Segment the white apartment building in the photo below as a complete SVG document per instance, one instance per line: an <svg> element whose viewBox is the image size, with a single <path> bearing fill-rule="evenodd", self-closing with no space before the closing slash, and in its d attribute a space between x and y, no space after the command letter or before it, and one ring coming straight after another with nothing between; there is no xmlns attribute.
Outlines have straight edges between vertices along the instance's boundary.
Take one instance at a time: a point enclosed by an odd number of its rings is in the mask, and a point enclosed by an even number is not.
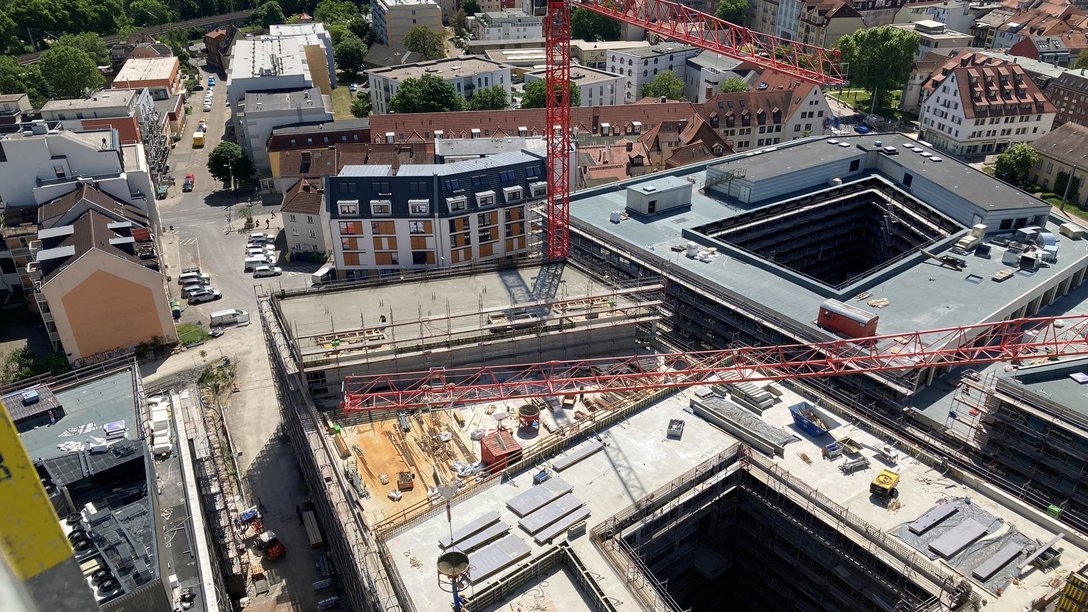
<svg viewBox="0 0 1088 612"><path fill-rule="evenodd" d="M288 37L270 38L238 38L233 45L228 74L227 88L231 104L240 104L249 91L301 90L321 85L311 73L303 40L298 37ZM321 72L323 81L326 70L322 67Z"/></svg>
<svg viewBox="0 0 1088 612"><path fill-rule="evenodd" d="M580 106L586 107L624 104L624 97L626 78L617 74L581 66L571 65L571 81L578 88L580 96ZM526 84L534 80L542 80L546 77L544 69L525 74L525 80Z"/></svg>
<svg viewBox="0 0 1088 612"><path fill-rule="evenodd" d="M288 250L292 255L292 261L298 255L331 252L328 233L329 217L324 205L324 180L301 178L285 192L281 209L281 217Z"/></svg>
<svg viewBox="0 0 1088 612"><path fill-rule="evenodd" d="M650 47L612 50L608 52L607 72L625 77L623 101L630 103L641 99L643 86L662 72L675 72L683 81L686 61L690 58L700 54L702 49L670 42L657 44Z"/></svg>
<svg viewBox="0 0 1088 612"><path fill-rule="evenodd" d="M394 47L402 47L404 37L412 27L421 25L435 31L443 31L443 22L453 16L452 14L444 14L444 8L433 0L371 0L371 15L373 30L379 43ZM452 5L445 10L451 9Z"/></svg>
<svg viewBox="0 0 1088 612"><path fill-rule="evenodd" d="M915 61L921 60L928 52L938 53L946 56L971 46L972 35L948 29L945 24L931 20L923 20L907 24L894 24L893 27L915 32L919 37L919 47L915 54Z"/></svg>
<svg viewBox="0 0 1088 612"><path fill-rule="evenodd" d="M401 83L410 78L418 79L425 75L434 75L453 85L457 93L470 100L476 90L493 86L501 86L510 96L511 82L511 66L474 56L463 56L373 70L368 72L372 111L379 114L390 112L390 102L396 94Z"/></svg>
<svg viewBox="0 0 1088 612"><path fill-rule="evenodd" d="M274 128L286 126L331 122L333 118L331 98L315 88L290 92L252 92L246 95L245 100L235 111L235 119L238 132L238 139L249 156L259 177L267 177L271 171L267 144Z"/></svg>
<svg viewBox="0 0 1088 612"><path fill-rule="evenodd" d="M267 38L297 37L303 42L304 46L317 45L323 51L329 74L330 86L336 87L336 74L334 52L331 36L322 23L312 23L284 24L272 24Z"/></svg>
<svg viewBox="0 0 1088 612"><path fill-rule="evenodd" d="M544 36L541 17L528 15L522 11L512 10L479 13L473 18L472 29L478 41L497 41L530 39Z"/></svg>
<svg viewBox="0 0 1088 612"><path fill-rule="evenodd" d="M996 61L979 54L970 54L964 57L952 58L923 88L919 119L921 126L920 138L951 154L966 156L999 153L1015 142L1031 142L1050 132L1058 111L1019 64L992 64Z"/></svg>
<svg viewBox="0 0 1088 612"><path fill-rule="evenodd" d="M705 49L703 52L687 59L685 75L680 75L685 81L684 97L689 101L702 103L713 97L719 90L722 82L734 77L743 79L747 81L754 77L754 70L738 68L743 63L739 60L721 55Z"/></svg>

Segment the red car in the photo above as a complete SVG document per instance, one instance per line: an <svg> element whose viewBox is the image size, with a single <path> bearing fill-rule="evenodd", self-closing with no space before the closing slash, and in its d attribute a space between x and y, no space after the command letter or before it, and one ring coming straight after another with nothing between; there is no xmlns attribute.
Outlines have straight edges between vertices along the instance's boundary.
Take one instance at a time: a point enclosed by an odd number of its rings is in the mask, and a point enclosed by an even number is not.
<svg viewBox="0 0 1088 612"><path fill-rule="evenodd" d="M187 173L184 180L183 187L183 191L188 192L193 190L195 179L194 173Z"/></svg>

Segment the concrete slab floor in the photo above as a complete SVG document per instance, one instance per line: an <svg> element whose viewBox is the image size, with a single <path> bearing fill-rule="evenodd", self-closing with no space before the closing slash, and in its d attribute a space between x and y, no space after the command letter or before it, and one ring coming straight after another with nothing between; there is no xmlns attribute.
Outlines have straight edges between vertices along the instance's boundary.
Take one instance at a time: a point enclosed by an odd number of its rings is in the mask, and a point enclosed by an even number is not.
<svg viewBox="0 0 1088 612"><path fill-rule="evenodd" d="M556 567L553 571L542 576L539 580L530 582L519 589L506 601L500 604L486 608L486 612L580 612L594 609L572 578L570 571L563 567Z"/></svg>
<svg viewBox="0 0 1088 612"><path fill-rule="evenodd" d="M688 392L671 397L602 432L606 448L559 474L574 487L573 492L592 512L587 526L590 530L603 520L735 443L733 438L683 410L688 404ZM433 610L444 609L448 595L439 589L435 577L435 564L440 551L438 540L451 532L444 513L439 513L387 541L395 565L418 609ZM493 485L453 505L454 530L492 510L499 511L503 521L512 528L511 532L530 545L535 557L548 548L539 546L518 525L519 518L506 508L506 501L532 487L533 469L505 483ZM634 605L633 596L628 592L623 579L614 573L586 536L579 536L570 543L589 571L598 576L606 595ZM674 418L684 419L687 424L681 441L665 439L667 423ZM507 568L474 585L476 589L508 573Z"/></svg>

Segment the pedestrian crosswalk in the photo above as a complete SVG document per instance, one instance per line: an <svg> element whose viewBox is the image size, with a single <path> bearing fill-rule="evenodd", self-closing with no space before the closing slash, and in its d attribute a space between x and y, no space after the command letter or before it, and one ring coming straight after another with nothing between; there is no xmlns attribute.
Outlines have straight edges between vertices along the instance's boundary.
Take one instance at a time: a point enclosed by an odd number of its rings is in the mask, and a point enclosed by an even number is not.
<svg viewBox="0 0 1088 612"><path fill-rule="evenodd" d="M179 244L185 246L190 246L195 244L198 242L197 238L193 237L191 238L186 238L179 241Z"/></svg>

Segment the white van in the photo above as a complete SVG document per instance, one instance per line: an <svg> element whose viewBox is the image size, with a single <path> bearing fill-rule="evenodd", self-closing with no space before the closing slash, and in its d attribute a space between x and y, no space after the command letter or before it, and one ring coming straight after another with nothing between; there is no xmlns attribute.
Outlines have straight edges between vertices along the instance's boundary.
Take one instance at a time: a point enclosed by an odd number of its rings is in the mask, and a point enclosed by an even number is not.
<svg viewBox="0 0 1088 612"><path fill-rule="evenodd" d="M257 266L267 266L274 263L268 256L247 256L244 261L244 272L251 273Z"/></svg>
<svg viewBox="0 0 1088 612"><path fill-rule="evenodd" d="M329 263L324 265L311 275L311 280L313 285L321 285L333 279L335 274L335 267L333 263Z"/></svg>
<svg viewBox="0 0 1088 612"><path fill-rule="evenodd" d="M226 309L212 312L210 316L210 326L214 327L233 324L241 324L248 323L250 319L248 312L240 309Z"/></svg>

